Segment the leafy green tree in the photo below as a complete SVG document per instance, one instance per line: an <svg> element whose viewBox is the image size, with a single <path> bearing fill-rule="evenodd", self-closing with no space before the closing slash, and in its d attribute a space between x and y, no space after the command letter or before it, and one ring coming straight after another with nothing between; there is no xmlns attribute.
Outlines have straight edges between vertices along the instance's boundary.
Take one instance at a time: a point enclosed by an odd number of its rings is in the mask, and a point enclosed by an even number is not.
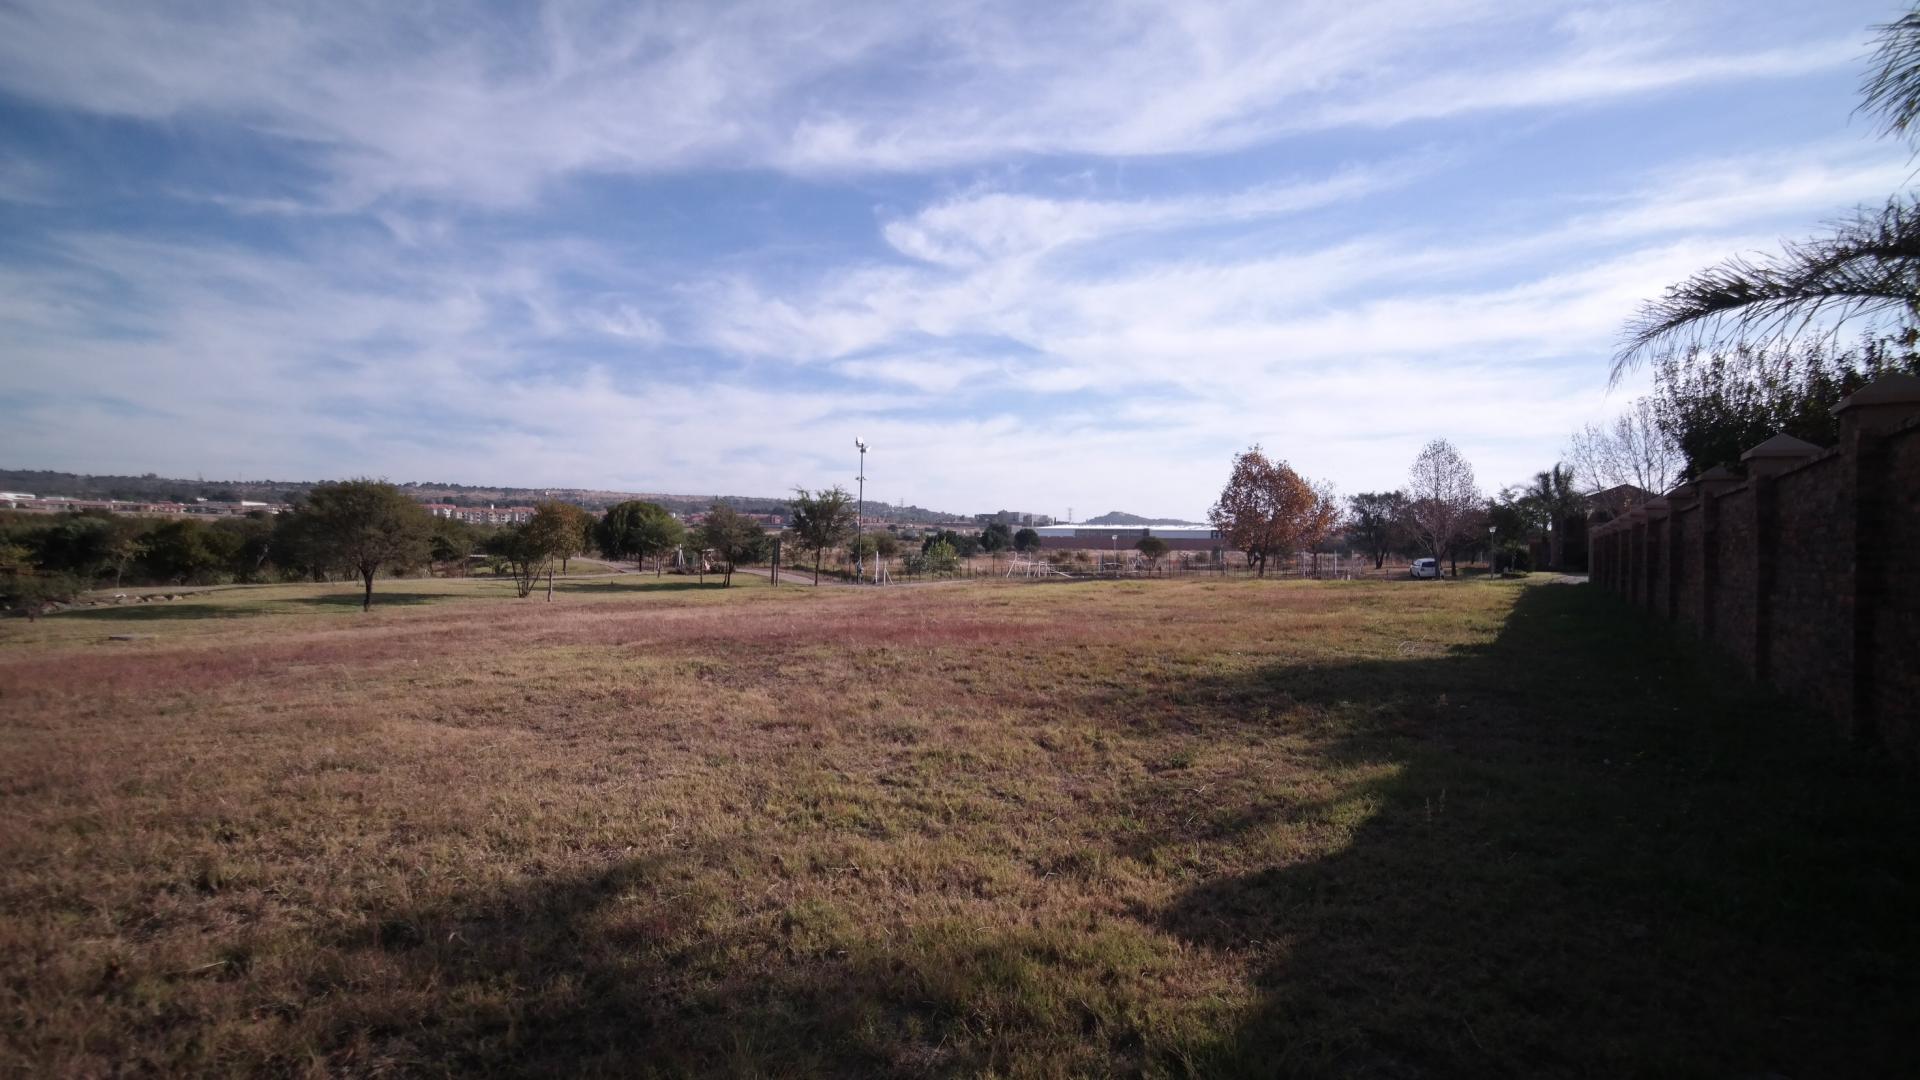
<svg viewBox="0 0 1920 1080"><path fill-rule="evenodd" d="M612 559L632 558L640 566L648 558L654 558L657 574L665 556L685 543L685 526L665 508L655 503L639 500L628 500L609 508L596 528L596 539L602 553Z"/></svg>
<svg viewBox="0 0 1920 1080"><path fill-rule="evenodd" d="M435 517L433 521L429 552L432 561L442 566L449 576L465 576L472 556L481 546L481 536L472 525L454 518Z"/></svg>
<svg viewBox="0 0 1920 1080"><path fill-rule="evenodd" d="M1549 569L1560 571L1566 569L1565 560L1566 537L1585 520L1586 501L1577 489L1574 472L1563 464L1556 463L1550 470L1537 473L1525 492L1525 497L1536 509L1536 517L1547 524L1549 539Z"/></svg>
<svg viewBox="0 0 1920 1080"><path fill-rule="evenodd" d="M730 587L732 575L737 565L753 563L764 557L768 539L764 528L757 522L720 503L715 503L708 512L698 532L698 543L723 561L724 586Z"/></svg>
<svg viewBox="0 0 1920 1080"><path fill-rule="evenodd" d="M1013 545L1013 533L1010 525L1003 522L994 522L987 525L980 534L980 549L992 554L1011 549Z"/></svg>
<svg viewBox="0 0 1920 1080"><path fill-rule="evenodd" d="M117 587L124 572L139 556L143 548L142 538L149 523L96 511L61 515L37 534L38 564L46 570L96 580L111 573Z"/></svg>
<svg viewBox="0 0 1920 1080"><path fill-rule="evenodd" d="M31 548L10 538L0 539L0 577L9 577L34 573L38 569L34 553Z"/></svg>
<svg viewBox="0 0 1920 1080"><path fill-rule="evenodd" d="M848 544L848 556L850 560L870 561L891 558L899 553L900 545L897 537L888 532L876 532L859 536Z"/></svg>
<svg viewBox="0 0 1920 1080"><path fill-rule="evenodd" d="M340 560L336 550L324 542L320 534L320 523L311 515L299 512L297 508L294 512L281 513L274 523L273 547L275 563L284 575L319 582L329 581L334 574L349 574L353 571Z"/></svg>
<svg viewBox="0 0 1920 1080"><path fill-rule="evenodd" d="M1032 528L1024 527L1013 535L1013 547L1016 552L1027 553L1038 549L1042 546L1040 534Z"/></svg>
<svg viewBox="0 0 1920 1080"><path fill-rule="evenodd" d="M1151 567L1156 569L1160 561L1170 551L1170 545L1163 539L1150 534L1140 538L1135 545L1135 550L1145 557Z"/></svg>
<svg viewBox="0 0 1920 1080"><path fill-rule="evenodd" d="M1779 432L1822 446L1838 441L1838 421L1831 410L1842 398L1882 375L1898 373L1920 374L1920 359L1911 336L1903 339L1866 338L1853 350L1835 349L1821 342L1767 347L1739 345L1728 348L1695 348L1661 357L1655 362L1652 401L1656 424L1682 457L1681 476L1688 480L1717 465L1737 465L1741 453Z"/></svg>
<svg viewBox="0 0 1920 1080"><path fill-rule="evenodd" d="M225 570L235 581L258 582L267 578L273 553L274 525L267 514L256 512L242 517L218 519L212 526L211 546L216 550Z"/></svg>
<svg viewBox="0 0 1920 1080"><path fill-rule="evenodd" d="M922 550L921 566L927 574L946 574L956 572L958 565L959 555L952 543L936 535Z"/></svg>
<svg viewBox="0 0 1920 1080"><path fill-rule="evenodd" d="M981 549L979 536L975 534L963 534L951 529L943 529L930 532L922 538L921 549L924 555L937 543L944 543L954 550L956 558L966 558L978 553Z"/></svg>
<svg viewBox="0 0 1920 1080"><path fill-rule="evenodd" d="M1408 500L1402 491L1357 494L1348 498L1348 534L1360 549L1374 559L1376 570L1382 567L1387 555L1404 546L1409 540L1407 525L1409 514Z"/></svg>
<svg viewBox="0 0 1920 1080"><path fill-rule="evenodd" d="M212 531L204 522L191 518L179 518L165 521L153 528L146 538L142 563L144 571L151 580L183 584L202 579L222 565L222 552L216 548Z"/></svg>
<svg viewBox="0 0 1920 1080"><path fill-rule="evenodd" d="M930 552L935 544L945 542L952 548L958 537L953 530L932 530L923 536L921 542L921 552L925 554Z"/></svg>
<svg viewBox="0 0 1920 1080"><path fill-rule="evenodd" d="M0 575L0 608L24 614L32 622L55 604L70 602L88 587L88 582L81 577L64 573L38 573L25 572Z"/></svg>
<svg viewBox="0 0 1920 1080"><path fill-rule="evenodd" d="M855 529L855 509L852 497L840 486L810 493L801 488L795 488L795 497L789 500L791 533L796 547L813 554L815 565L815 582L817 586L824 553L842 544Z"/></svg>
<svg viewBox="0 0 1920 1080"><path fill-rule="evenodd" d="M1517 568L1523 565L1528 551L1527 538L1542 525L1538 506L1525 498L1524 492L1508 488L1489 501L1486 510L1486 518L1492 533L1491 540L1493 564L1492 569L1497 573L1502 567Z"/></svg>
<svg viewBox="0 0 1920 1080"><path fill-rule="evenodd" d="M518 595L522 598L529 596L541 576L548 577L548 602L552 600L551 574L557 560L564 567L565 561L581 549L582 521L586 514L580 508L563 502L549 500L537 503L530 520L515 527L502 542L503 552L514 567Z"/></svg>
<svg viewBox="0 0 1920 1080"><path fill-rule="evenodd" d="M559 500L547 500L536 504L533 518L527 523L540 538L548 558L559 563L559 573L566 573L570 559L582 553L591 543L590 536L594 523L590 515L579 506Z"/></svg>
<svg viewBox="0 0 1920 1080"><path fill-rule="evenodd" d="M350 567L364 582L363 611L370 610L374 580L380 570L400 571L420 564L428 558L432 531L431 518L422 507L392 484L364 478L317 485L309 494L305 506L294 512L305 518L305 526L311 530L306 539L322 562Z"/></svg>

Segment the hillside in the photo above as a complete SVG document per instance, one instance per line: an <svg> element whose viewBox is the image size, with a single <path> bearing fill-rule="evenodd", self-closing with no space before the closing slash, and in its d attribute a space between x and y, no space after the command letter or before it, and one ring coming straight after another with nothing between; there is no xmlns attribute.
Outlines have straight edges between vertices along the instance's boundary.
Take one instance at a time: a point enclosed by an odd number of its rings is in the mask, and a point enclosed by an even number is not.
<svg viewBox="0 0 1920 1080"><path fill-rule="evenodd" d="M1101 526L1143 527L1150 526L1171 526L1193 524L1184 519L1176 518L1151 518L1116 510L1096 517L1086 519L1082 524Z"/></svg>

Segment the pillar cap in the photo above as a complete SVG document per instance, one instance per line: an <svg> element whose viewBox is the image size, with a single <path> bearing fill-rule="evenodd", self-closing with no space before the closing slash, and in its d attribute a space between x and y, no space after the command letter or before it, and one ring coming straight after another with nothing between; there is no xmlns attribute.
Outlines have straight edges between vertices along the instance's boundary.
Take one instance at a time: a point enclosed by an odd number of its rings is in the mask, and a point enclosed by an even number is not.
<svg viewBox="0 0 1920 1080"><path fill-rule="evenodd" d="M1702 489L1722 487L1743 483L1745 479L1725 465L1718 465L1700 474L1695 481Z"/></svg>
<svg viewBox="0 0 1920 1080"><path fill-rule="evenodd" d="M1843 399L1831 411L1836 416L1848 410L1864 406L1901 405L1920 407L1920 376L1905 374L1892 374L1879 377Z"/></svg>
<svg viewBox="0 0 1920 1080"><path fill-rule="evenodd" d="M1760 459L1777 459L1800 460L1821 454L1822 448L1814 444L1780 432L1743 453L1740 458L1744 462Z"/></svg>

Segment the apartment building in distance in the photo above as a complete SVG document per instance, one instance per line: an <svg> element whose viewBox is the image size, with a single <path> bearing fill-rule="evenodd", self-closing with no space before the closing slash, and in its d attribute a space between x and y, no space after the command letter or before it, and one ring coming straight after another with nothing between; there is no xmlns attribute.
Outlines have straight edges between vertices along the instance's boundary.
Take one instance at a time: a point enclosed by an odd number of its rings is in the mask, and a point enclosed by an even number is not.
<svg viewBox="0 0 1920 1080"><path fill-rule="evenodd" d="M520 524L530 520L535 511L531 506L497 507L491 504L483 508L437 504L423 504L423 508L435 517L446 518L476 525L501 525Z"/></svg>

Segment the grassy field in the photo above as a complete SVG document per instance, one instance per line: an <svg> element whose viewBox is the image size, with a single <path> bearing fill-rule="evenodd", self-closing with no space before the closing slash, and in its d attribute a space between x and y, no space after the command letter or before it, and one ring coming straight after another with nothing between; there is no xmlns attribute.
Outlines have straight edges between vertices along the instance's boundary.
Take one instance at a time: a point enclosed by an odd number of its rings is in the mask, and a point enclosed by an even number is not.
<svg viewBox="0 0 1920 1080"><path fill-rule="evenodd" d="M811 589L740 576L731 590L631 575L561 584L555 603L516 600L505 582L383 582L368 616L350 586L219 590L135 608L81 610L0 628L0 1074L113 1074L440 1075L1861 1076L1905 1073L1920 1012L1920 788L1585 588L1529 583L1110 582Z"/></svg>

